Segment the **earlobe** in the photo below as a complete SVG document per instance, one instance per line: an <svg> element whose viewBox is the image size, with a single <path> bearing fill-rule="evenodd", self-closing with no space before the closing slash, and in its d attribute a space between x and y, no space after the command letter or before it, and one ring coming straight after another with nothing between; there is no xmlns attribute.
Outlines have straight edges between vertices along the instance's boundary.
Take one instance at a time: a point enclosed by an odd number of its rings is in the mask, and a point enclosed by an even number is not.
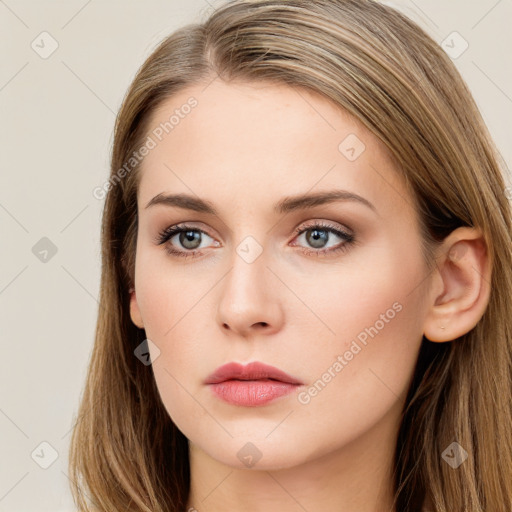
<svg viewBox="0 0 512 512"><path fill-rule="evenodd" d="M140 311L137 300L135 291L132 287L129 291L130 295L130 316L134 324L138 327L142 329L144 328L144 324L141 316Z"/></svg>
<svg viewBox="0 0 512 512"><path fill-rule="evenodd" d="M427 339L434 342L442 342L454 340L472 330L483 315L488 305L490 294L491 266L484 237L479 229L467 227L462 227L455 230L447 237L439 248L437 267L433 279L429 297L430 305L424 324L424 334Z"/></svg>

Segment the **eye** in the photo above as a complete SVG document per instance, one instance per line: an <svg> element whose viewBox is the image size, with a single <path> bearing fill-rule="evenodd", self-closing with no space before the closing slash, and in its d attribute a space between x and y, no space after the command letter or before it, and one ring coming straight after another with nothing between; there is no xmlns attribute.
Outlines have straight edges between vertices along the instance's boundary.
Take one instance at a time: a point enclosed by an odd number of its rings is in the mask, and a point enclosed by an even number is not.
<svg viewBox="0 0 512 512"><path fill-rule="evenodd" d="M296 231L299 235L297 239L303 238L308 245L313 248L302 247L302 250L307 254L313 254L318 256L322 256L331 253L336 253L348 250L350 246L355 243L355 236L342 230L338 226L322 222L316 222L311 225L305 227L301 225ZM333 246L328 245L333 237L334 239L338 238L343 241Z"/></svg>
<svg viewBox="0 0 512 512"><path fill-rule="evenodd" d="M184 225L177 225L175 226L171 226L162 231L157 237L156 242L160 245L166 244L165 247L168 254L183 257L195 257L200 255L201 244L203 236L205 236L213 240L206 232L195 227ZM177 238L175 243L180 244L183 249L176 249L173 243L171 243L173 238ZM219 242L213 241L218 245Z"/></svg>
<svg viewBox="0 0 512 512"><path fill-rule="evenodd" d="M354 235L346 232L337 226L327 223L317 221L308 226L302 226L295 231L298 235L296 239L303 237L310 248L305 247L301 247L301 250L308 255L312 254L317 256L321 256L332 253L332 254L348 250L349 246L355 244L355 239ZM204 231L198 228L184 224L179 225L171 226L159 233L155 241L159 245L165 245L166 250L169 255L181 257L196 257L201 256L201 245L205 236L213 241L216 247L221 245L211 237ZM334 246L328 246L332 238L338 238L342 241ZM176 245L181 246L177 248Z"/></svg>

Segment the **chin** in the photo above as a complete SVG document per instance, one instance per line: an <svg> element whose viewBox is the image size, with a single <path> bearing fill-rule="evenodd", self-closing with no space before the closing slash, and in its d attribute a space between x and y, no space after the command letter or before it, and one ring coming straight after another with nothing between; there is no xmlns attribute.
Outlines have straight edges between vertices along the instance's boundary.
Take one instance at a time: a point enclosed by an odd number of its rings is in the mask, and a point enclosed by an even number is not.
<svg viewBox="0 0 512 512"><path fill-rule="evenodd" d="M266 434L253 435L248 434L227 439L224 435L224 440L215 439L209 444L204 442L205 436L199 434L200 443L194 443L199 449L218 462L235 469L241 469L271 471L286 469L301 465L311 459L322 455L318 446L307 446L295 436L288 434L284 437L277 436L273 439L265 438Z"/></svg>

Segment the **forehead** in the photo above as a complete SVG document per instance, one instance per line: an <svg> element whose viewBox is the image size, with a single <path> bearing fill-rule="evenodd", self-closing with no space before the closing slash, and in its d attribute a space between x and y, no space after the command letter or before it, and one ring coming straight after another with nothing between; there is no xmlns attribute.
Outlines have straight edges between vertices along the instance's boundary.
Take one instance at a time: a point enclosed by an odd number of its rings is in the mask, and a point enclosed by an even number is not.
<svg viewBox="0 0 512 512"><path fill-rule="evenodd" d="M271 206L284 196L334 188L343 188L365 196L371 203L397 207L408 194L386 147L357 120L322 96L306 90L268 83L225 83L217 79L208 85L192 86L167 99L151 116L148 134L155 146L142 161L138 203L146 205L158 193L180 193L194 194L216 203L231 202L245 209L266 202Z"/></svg>

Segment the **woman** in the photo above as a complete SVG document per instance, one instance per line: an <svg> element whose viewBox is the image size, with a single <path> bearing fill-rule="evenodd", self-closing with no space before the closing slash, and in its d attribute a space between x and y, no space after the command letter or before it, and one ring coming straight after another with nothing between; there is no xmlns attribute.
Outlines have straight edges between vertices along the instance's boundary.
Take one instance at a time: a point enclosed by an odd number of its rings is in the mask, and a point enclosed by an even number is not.
<svg viewBox="0 0 512 512"><path fill-rule="evenodd" d="M163 41L138 71L118 115L102 228L103 266L96 340L71 448L70 469L79 510L180 511L260 510L429 511L499 511L512 510L511 213L495 148L470 93L451 61L428 35L399 12L370 0L234 0L219 8L203 24L184 27Z"/></svg>

